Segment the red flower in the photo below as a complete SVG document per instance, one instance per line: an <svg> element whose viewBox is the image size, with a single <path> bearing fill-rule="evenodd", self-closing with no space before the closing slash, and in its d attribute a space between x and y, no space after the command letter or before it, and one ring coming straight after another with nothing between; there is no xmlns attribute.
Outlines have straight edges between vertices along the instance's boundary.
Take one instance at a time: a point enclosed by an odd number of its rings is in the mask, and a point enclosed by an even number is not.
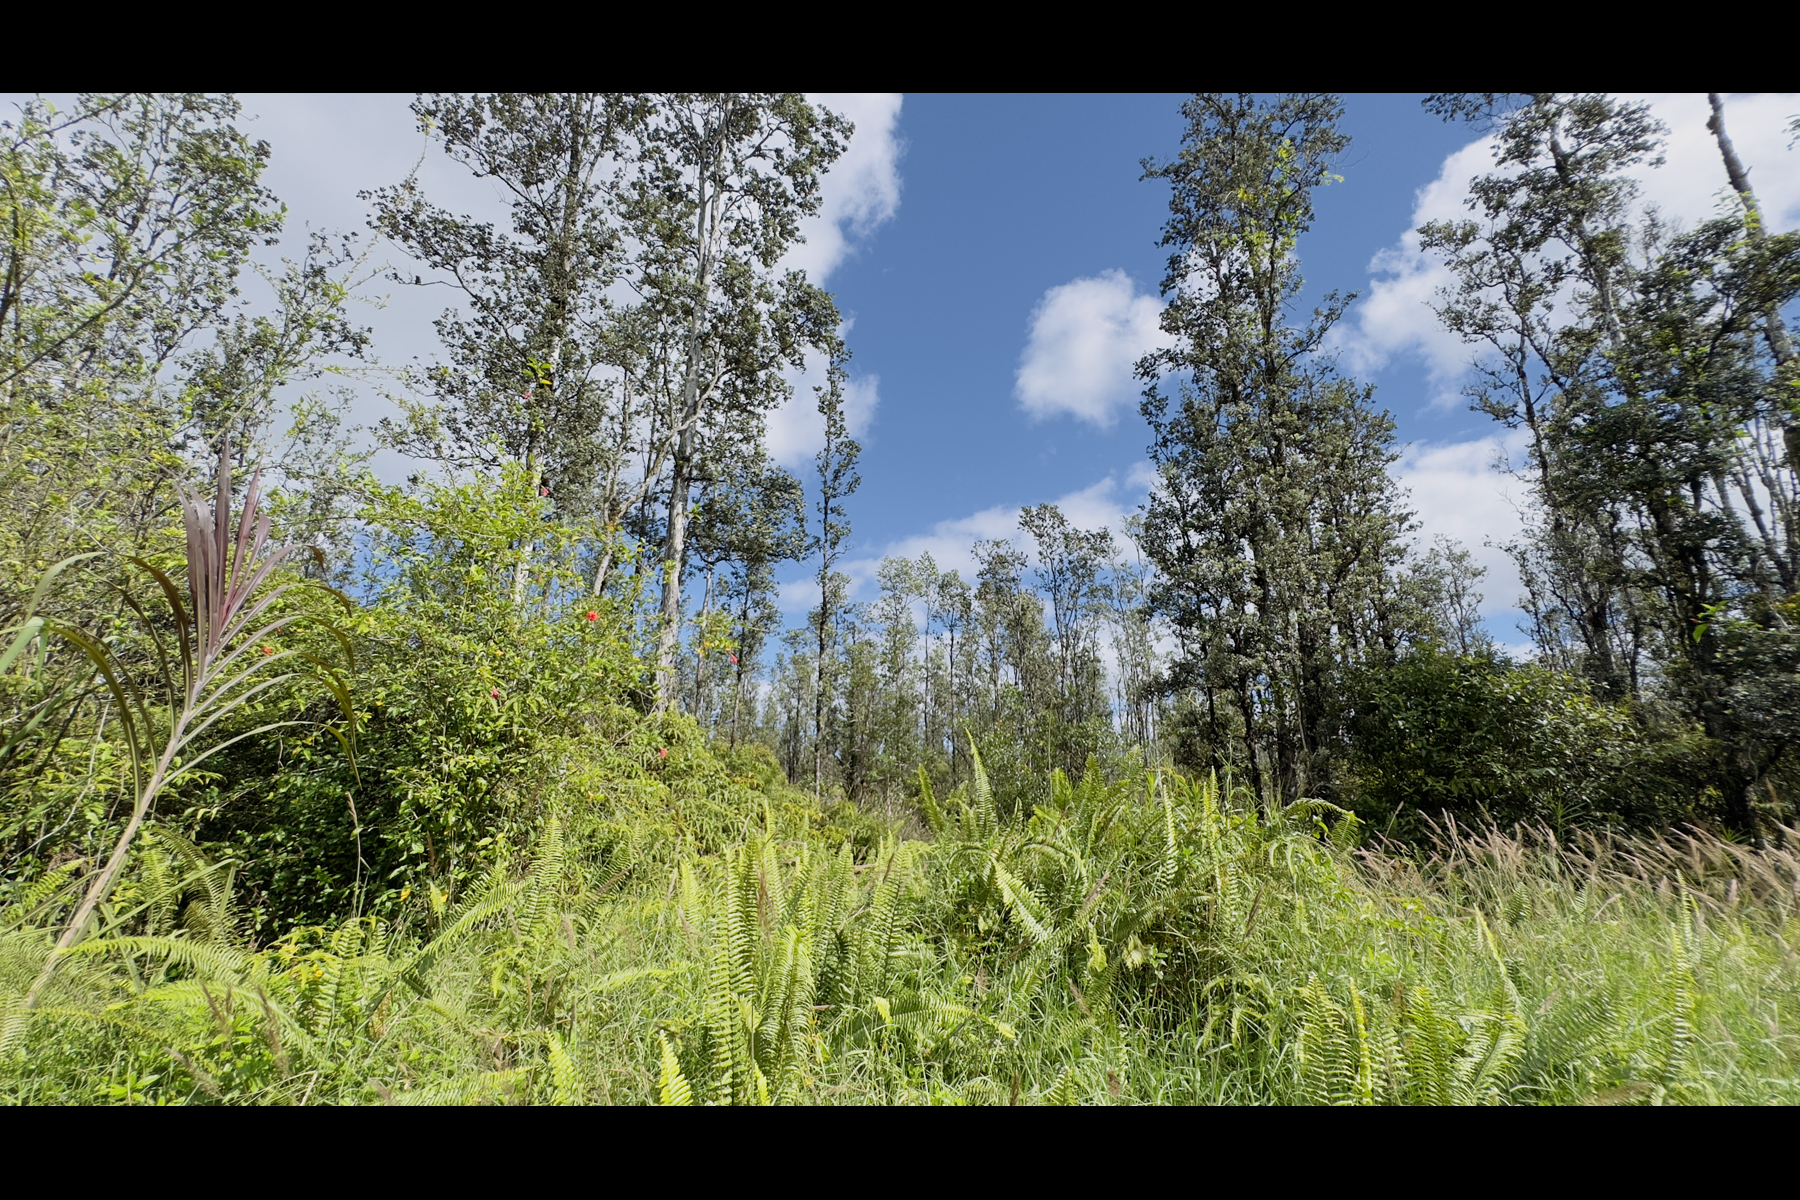
<svg viewBox="0 0 1800 1200"><path fill-rule="evenodd" d="M666 759L668 755L668 751L666 747L661 747L659 750L659 758Z"/></svg>
<svg viewBox="0 0 1800 1200"><path fill-rule="evenodd" d="M597 621L598 615L596 611L589 610L585 615L585 619L591 622Z"/></svg>
<svg viewBox="0 0 1800 1200"><path fill-rule="evenodd" d="M729 660L732 666L739 665L737 655L729 655Z"/></svg>
<svg viewBox="0 0 1800 1200"><path fill-rule="evenodd" d="M499 699L501 692L497 689L493 689L490 693L491 697L495 699Z"/></svg>
<svg viewBox="0 0 1800 1200"><path fill-rule="evenodd" d="M275 653L275 649L271 646L265 645L261 647L261 652L266 656L271 656Z"/></svg>
<svg viewBox="0 0 1800 1200"><path fill-rule="evenodd" d="M547 487L540 487L540 496L548 496L548 491Z"/></svg>

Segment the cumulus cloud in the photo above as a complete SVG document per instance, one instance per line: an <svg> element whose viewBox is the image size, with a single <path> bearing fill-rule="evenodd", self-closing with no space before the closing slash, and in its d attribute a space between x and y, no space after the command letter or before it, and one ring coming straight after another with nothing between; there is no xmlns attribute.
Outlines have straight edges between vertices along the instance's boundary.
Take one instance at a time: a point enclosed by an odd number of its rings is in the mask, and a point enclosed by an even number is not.
<svg viewBox="0 0 1800 1200"><path fill-rule="evenodd" d="M813 368L796 382L794 395L768 417L765 445L772 459L782 465L795 468L808 462L824 444L823 420L818 411L815 388L824 384L824 371ZM853 376L846 382L844 400L846 423L851 437L861 438L867 434L879 404L879 375Z"/></svg>
<svg viewBox="0 0 1800 1200"><path fill-rule="evenodd" d="M1521 533L1521 490L1517 480L1497 466L1514 461L1523 449L1522 435L1514 434L1450 443L1415 443L1404 450L1394 477L1410 494L1410 506L1415 512L1418 544L1427 545L1440 536L1459 542L1487 572L1479 587L1485 596L1481 608L1484 616L1515 611L1522 589L1516 566L1499 546Z"/></svg>
<svg viewBox="0 0 1800 1200"><path fill-rule="evenodd" d="M814 283L824 283L833 271L854 253L859 243L897 213L901 190L899 161L905 149L897 134L903 96L897 93L839 94L808 94L811 101L848 117L856 127L847 150L824 178L821 213L802 224L806 241L789 252L784 265L805 270ZM803 466L823 445L824 435L815 389L826 382L823 364L813 362L795 383L794 395L768 418L765 446L773 459L784 466ZM847 383L845 397L846 420L851 436L863 438L871 427L880 400L878 375L853 376ZM848 321L840 332L848 335Z"/></svg>
<svg viewBox="0 0 1800 1200"><path fill-rule="evenodd" d="M1363 372L1380 369L1396 356L1416 355L1428 368L1437 405L1452 406L1473 350L1440 326L1429 305L1437 291L1452 282L1442 263L1421 251L1416 229L1430 220L1467 219L1468 180L1492 170L1493 140L1484 137L1447 157L1436 179L1419 190L1409 228L1370 261L1371 282L1350 321L1340 328L1335 343L1352 369ZM1670 130L1663 167L1641 166L1632 173L1640 188L1639 208L1655 208L1664 219L1689 227L1729 210L1732 199L1716 145L1705 125L1710 112L1704 93L1642 96ZM1726 100L1726 124L1741 157L1752 171L1752 181L1771 226L1788 230L1800 222L1800 157L1787 150L1787 122L1797 103L1791 94L1735 95Z"/></svg>
<svg viewBox="0 0 1800 1200"><path fill-rule="evenodd" d="M1436 179L1418 191L1410 226L1393 245L1377 252L1368 267L1375 274L1351 321L1338 328L1336 342L1353 371L1365 373L1382 368L1396 355L1412 353L1424 360L1439 399L1454 395L1454 386L1466 370L1471 351L1460 338L1444 329L1429 306L1438 291L1453 282L1441 260L1423 253L1416 228L1431 221L1465 219L1469 179L1492 169L1492 139L1481 139L1447 157Z"/></svg>
<svg viewBox="0 0 1800 1200"><path fill-rule="evenodd" d="M1029 336L1017 370L1015 392L1022 407L1036 419L1065 414L1109 428L1120 409L1136 395L1132 374L1136 360L1161 344L1164 336L1157 325L1162 306L1154 296L1137 294L1133 280L1116 268L1095 277L1078 279L1047 290L1032 314Z"/></svg>
<svg viewBox="0 0 1800 1200"><path fill-rule="evenodd" d="M930 532L911 536L888 545L884 555L916 559L921 553L930 553L940 569L956 569L972 581L977 565L973 550L975 541L1006 539L1030 549L1033 541L1018 526L1022 505L991 507L967 516L938 522ZM1074 526L1088 530L1109 528L1118 533L1124 520L1142 499L1142 492L1134 493L1129 479L1123 486L1115 476L1108 475L1095 483L1051 500Z"/></svg>
<svg viewBox="0 0 1800 1200"><path fill-rule="evenodd" d="M809 94L808 100L849 118L856 128L848 148L824 179L821 212L803 223L802 231L807 241L787 255L787 264L805 270L812 282L821 283L855 251L856 244L897 213L901 190L900 159L905 149L897 134L903 96L898 93L834 94Z"/></svg>

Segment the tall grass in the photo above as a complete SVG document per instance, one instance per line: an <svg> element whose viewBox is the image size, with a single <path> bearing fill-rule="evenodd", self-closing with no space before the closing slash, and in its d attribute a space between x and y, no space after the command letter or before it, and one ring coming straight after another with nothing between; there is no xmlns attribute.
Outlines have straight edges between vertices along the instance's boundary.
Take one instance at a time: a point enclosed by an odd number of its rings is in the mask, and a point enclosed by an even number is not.
<svg viewBox="0 0 1800 1200"><path fill-rule="evenodd" d="M952 797L921 796L933 838L914 842L843 806L827 811L788 790L735 781L639 789L551 820L518 870L499 871L452 908L414 896L408 918L303 930L256 950L234 933L229 864L205 862L193 847L160 837L108 909L108 931L73 948L0 1065L0 1087L13 1102L1086 1103L1782 1103L1800 1100L1800 862L1793 836L1758 850L1695 834L1648 841L1444 828L1430 851L1358 847L1354 820L1316 803L1270 813L1215 780L1089 770L1078 784L1057 774L1039 797L995 797L982 774ZM0 990L19 997L39 970L70 899L54 875L7 913L0 939Z"/></svg>

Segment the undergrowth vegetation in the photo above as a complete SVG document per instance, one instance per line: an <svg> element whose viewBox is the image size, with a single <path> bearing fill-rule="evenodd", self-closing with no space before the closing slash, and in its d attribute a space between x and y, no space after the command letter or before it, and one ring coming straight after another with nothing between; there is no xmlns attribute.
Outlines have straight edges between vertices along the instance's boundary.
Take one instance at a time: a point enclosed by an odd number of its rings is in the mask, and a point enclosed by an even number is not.
<svg viewBox="0 0 1800 1200"><path fill-rule="evenodd" d="M1800 294L1800 235L1767 229L1712 96L1712 132L1737 199L1689 234L1637 219L1633 189L1667 133L1644 105L1593 94L1440 94L1426 107L1493 133L1494 173L1469 181L1473 222L1416 231L1451 274L1437 316L1475 355L1471 401L1516 432L1527 521L1512 545L1533 651L1519 662L1491 637L1471 550L1417 544L1394 418L1328 352L1348 297L1305 315L1298 248L1349 144L1336 96L1195 95L1175 158L1144 161L1170 201L1158 347L1138 363L1153 478L1139 514L1109 531L1042 503L1019 509L1018 535L970 544L973 578L925 553L853 580L849 516L876 376L850 376L846 318L794 255L855 130L847 118L792 93L427 93L410 105L433 165L367 194L374 244L317 233L270 261L285 216L233 96L121 93L22 102L0 132L0 750L0 1102L19 1104L1302 1104L1797 1103L1800 1074L1800 371L1782 314ZM346 307L374 282L445 290L435 357L387 372ZM806 483L770 455L811 388L822 441ZM501 199L504 221L456 215L431 195L449 164ZM344 427L360 387L398 405L376 430ZM804 563L818 604L799 623L783 606Z"/></svg>
<svg viewBox="0 0 1800 1200"><path fill-rule="evenodd" d="M392 914L299 928L259 949L247 941L233 893L235 865L159 831L131 884L114 895L106 931L77 945L34 1011L8 1010L3 1088L13 1102L1067 1103L1793 1103L1800 1010L1800 855L1699 837L1560 845L1552 834L1444 831L1426 855L1360 848L1356 819L1314 803L1267 811L1220 781L1093 765L1075 782L1058 772L1035 797L996 797L983 773L943 800L921 793L933 836L911 841L848 805L826 810L782 785L762 789L712 761L675 785L656 781L551 815L517 864L497 864L455 902L413 892ZM50 947L74 877L66 870L49 874L7 911L0 963L6 995L21 996Z"/></svg>

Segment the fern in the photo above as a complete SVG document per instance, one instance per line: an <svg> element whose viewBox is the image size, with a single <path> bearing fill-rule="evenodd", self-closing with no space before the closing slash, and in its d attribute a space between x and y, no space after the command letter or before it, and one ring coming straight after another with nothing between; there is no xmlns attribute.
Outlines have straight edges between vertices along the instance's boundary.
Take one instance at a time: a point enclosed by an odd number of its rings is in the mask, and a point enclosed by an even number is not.
<svg viewBox="0 0 1800 1200"><path fill-rule="evenodd" d="M1662 1087L1673 1088L1682 1078L1694 1040L1696 986L1692 968L1693 926L1697 919L1697 910L1692 896L1684 895L1682 899L1682 920L1672 925L1670 962L1666 980L1669 1035L1660 1076Z"/></svg>
<svg viewBox="0 0 1800 1200"><path fill-rule="evenodd" d="M423 1088L393 1093L387 1102L399 1106L457 1106L478 1104L512 1096L524 1081L526 1073L521 1069L481 1072L432 1084Z"/></svg>
<svg viewBox="0 0 1800 1200"><path fill-rule="evenodd" d="M918 769L921 802L928 825L934 834L941 836L946 831L946 821L944 815L937 802L934 791L922 764Z"/></svg>
<svg viewBox="0 0 1800 1200"><path fill-rule="evenodd" d="M1357 1055L1345 1028L1345 1014L1332 999L1315 974L1300 993L1301 1023L1295 1047L1302 1092L1308 1103L1326 1105L1352 1102L1358 1083Z"/></svg>
<svg viewBox="0 0 1800 1200"><path fill-rule="evenodd" d="M661 1054L658 1088L658 1099L663 1106L691 1106L694 1102L692 1089L682 1070L678 1059L666 1034L659 1030L657 1036Z"/></svg>
<svg viewBox="0 0 1800 1200"><path fill-rule="evenodd" d="M1010 871L997 852L990 852L990 867L992 882L999 892L1006 907L1026 930L1032 941L1042 945L1051 939L1051 931L1046 924L1047 917L1042 901L1032 889Z"/></svg>
<svg viewBox="0 0 1800 1200"><path fill-rule="evenodd" d="M1429 988L1421 986L1408 993L1406 1005L1407 1059L1416 1102L1440 1106L1456 1105L1462 1102L1456 1063L1463 1039L1461 1027L1438 1012L1435 998Z"/></svg>
<svg viewBox="0 0 1800 1200"><path fill-rule="evenodd" d="M999 829L999 819L994 797L987 774L978 749L971 738L969 743L972 765L972 776L969 793L969 810L975 822L971 832L979 839L985 839L992 836Z"/></svg>

